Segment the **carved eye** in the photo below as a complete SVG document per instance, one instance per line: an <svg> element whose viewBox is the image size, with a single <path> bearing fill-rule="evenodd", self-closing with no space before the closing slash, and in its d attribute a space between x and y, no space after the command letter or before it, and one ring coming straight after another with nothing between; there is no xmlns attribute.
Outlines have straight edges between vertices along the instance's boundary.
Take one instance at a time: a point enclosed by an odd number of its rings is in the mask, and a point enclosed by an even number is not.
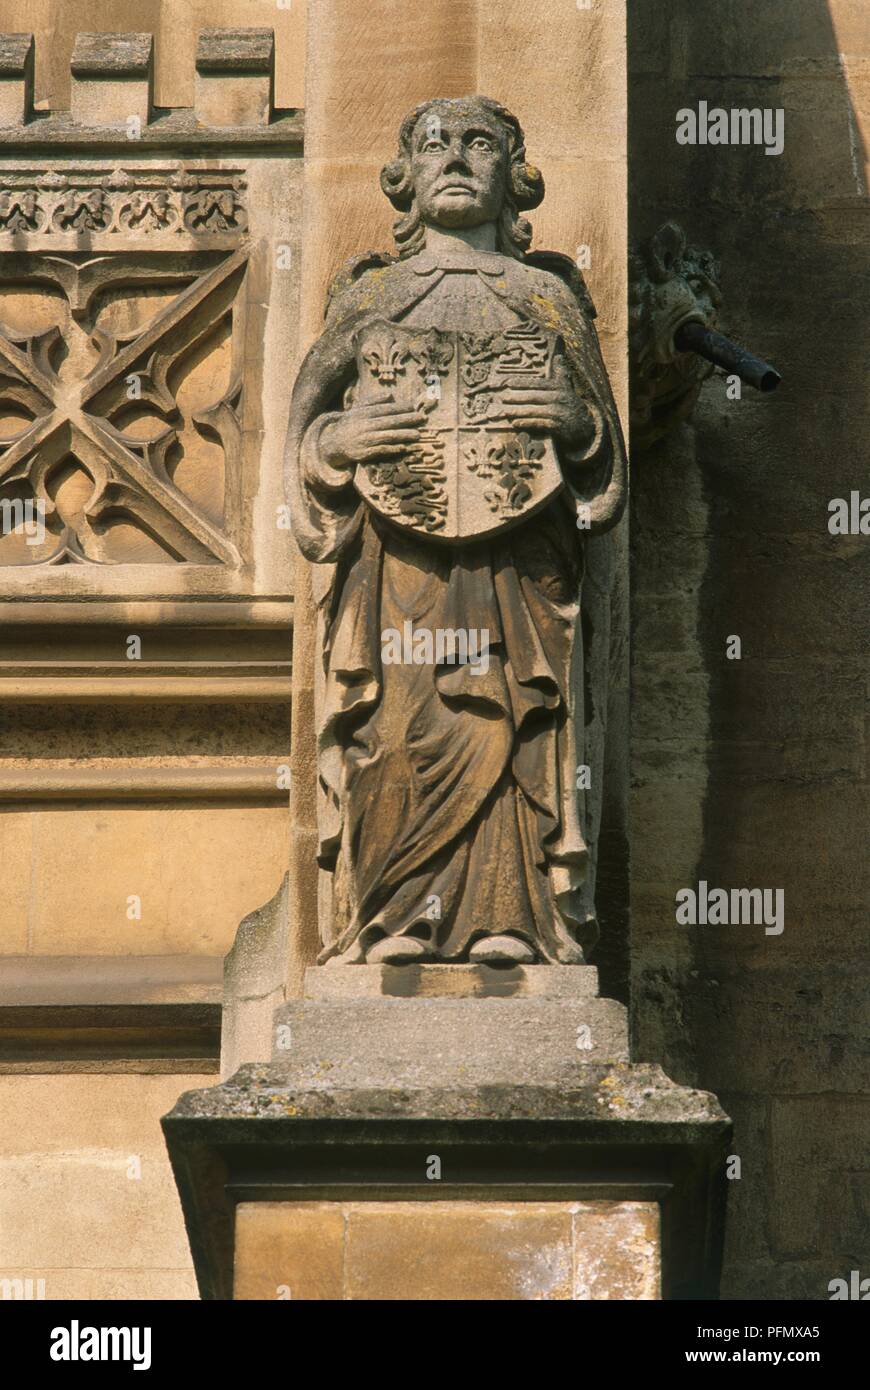
<svg viewBox="0 0 870 1390"><path fill-rule="evenodd" d="M480 150L487 152L491 151L493 148L492 142L484 137L475 137L470 143L469 148Z"/></svg>
<svg viewBox="0 0 870 1390"><path fill-rule="evenodd" d="M423 152L433 152L443 150L445 146L444 142L434 139L430 139L425 141L421 148Z"/></svg>

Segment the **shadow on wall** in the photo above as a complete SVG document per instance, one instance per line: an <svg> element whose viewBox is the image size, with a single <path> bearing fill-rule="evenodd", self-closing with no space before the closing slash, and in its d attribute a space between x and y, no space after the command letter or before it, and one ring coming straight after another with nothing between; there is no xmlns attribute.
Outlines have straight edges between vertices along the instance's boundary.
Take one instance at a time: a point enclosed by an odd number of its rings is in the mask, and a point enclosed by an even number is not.
<svg viewBox="0 0 870 1390"><path fill-rule="evenodd" d="M862 1095L864 924L868 905L866 774L863 719L869 538L829 533L829 503L868 486L862 447L870 425L865 381L868 260L866 151L849 87L850 59L868 55L860 37L862 0L773 0L763 6L725 0L648 4L629 0L630 235L640 240L670 216L722 258L723 330L775 364L785 379L776 395L730 399L721 375L706 386L692 422L633 462L632 539L633 628L632 881L634 1025L638 1057L661 1060L674 1079L714 1090L735 1119L742 1177L732 1183L724 1296L828 1299L828 1281L869 1263L870 1183L865 1152L870 1104ZM783 928L765 924L694 925L675 922L675 894L702 881L713 887L780 890ZM783 150L767 155L763 146L676 143L677 112L715 108L782 112Z"/></svg>

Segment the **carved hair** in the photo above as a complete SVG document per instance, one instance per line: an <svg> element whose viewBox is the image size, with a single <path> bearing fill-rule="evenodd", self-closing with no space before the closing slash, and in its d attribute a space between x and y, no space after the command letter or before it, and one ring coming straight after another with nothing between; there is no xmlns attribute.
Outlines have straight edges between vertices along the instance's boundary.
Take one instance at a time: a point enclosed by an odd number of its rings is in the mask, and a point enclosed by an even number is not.
<svg viewBox="0 0 870 1390"><path fill-rule="evenodd" d="M402 215L394 223L394 235L400 259L408 258L421 250L425 243L425 228L418 209L411 176L412 135L420 119L435 108L481 109L498 121L506 135L509 160L509 168L502 211L497 223L497 250L521 260L531 241L532 231L530 223L518 214L541 204L544 194L544 180L539 170L526 162L524 136L519 121L500 103L482 96L430 100L416 107L403 121L399 133L399 149L396 158L384 167L381 174L381 188Z"/></svg>

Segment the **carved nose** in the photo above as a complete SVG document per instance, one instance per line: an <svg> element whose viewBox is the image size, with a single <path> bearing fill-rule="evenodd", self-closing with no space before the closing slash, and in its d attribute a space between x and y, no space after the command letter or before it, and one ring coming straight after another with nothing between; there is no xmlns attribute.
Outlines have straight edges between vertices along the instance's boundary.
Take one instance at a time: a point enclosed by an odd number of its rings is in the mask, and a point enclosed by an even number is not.
<svg viewBox="0 0 870 1390"><path fill-rule="evenodd" d="M469 173L470 169L466 159L459 150L453 150L450 154L445 166L444 173L456 172L463 173Z"/></svg>

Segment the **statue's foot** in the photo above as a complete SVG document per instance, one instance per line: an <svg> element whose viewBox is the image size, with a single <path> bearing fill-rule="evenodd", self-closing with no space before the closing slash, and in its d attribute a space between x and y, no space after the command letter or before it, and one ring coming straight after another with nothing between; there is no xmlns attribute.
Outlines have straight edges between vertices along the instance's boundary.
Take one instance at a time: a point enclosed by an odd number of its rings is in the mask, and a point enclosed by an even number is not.
<svg viewBox="0 0 870 1390"><path fill-rule="evenodd" d="M509 935L493 935L479 939L472 945L468 958L472 963L499 964L527 964L535 962L535 954L531 947L524 941L517 937Z"/></svg>
<svg viewBox="0 0 870 1390"><path fill-rule="evenodd" d="M328 955L323 951L317 962L320 967L327 968L351 964L365 963L365 953L359 942L355 940L343 953Z"/></svg>
<svg viewBox="0 0 870 1390"><path fill-rule="evenodd" d="M393 937L387 936L378 941L367 951L365 959L367 964L404 964L429 958L429 953L424 943L413 937L401 936Z"/></svg>

